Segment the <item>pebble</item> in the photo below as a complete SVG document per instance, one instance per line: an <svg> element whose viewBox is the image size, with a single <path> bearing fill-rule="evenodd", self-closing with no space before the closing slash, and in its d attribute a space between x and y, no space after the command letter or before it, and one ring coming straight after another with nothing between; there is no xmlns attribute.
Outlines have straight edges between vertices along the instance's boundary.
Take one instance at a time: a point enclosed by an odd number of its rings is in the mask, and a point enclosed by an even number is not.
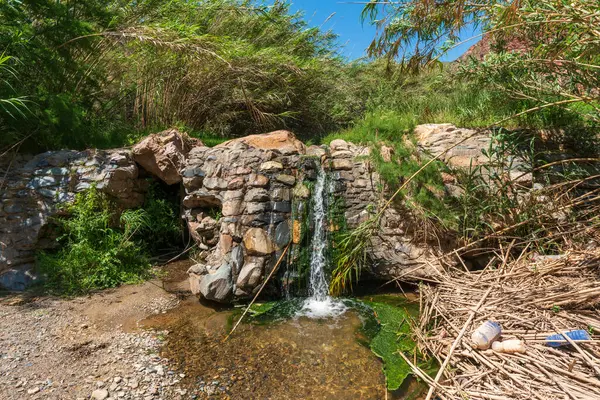
<svg viewBox="0 0 600 400"><path fill-rule="evenodd" d="M95 400L104 400L108 398L109 394L108 390L104 389L96 389L98 390L94 390L91 395L91 398Z"/></svg>
<svg viewBox="0 0 600 400"><path fill-rule="evenodd" d="M33 388L32 388L28 390L27 391L28 394L31 395L35 394L39 392L40 392L40 388L39 387L35 387Z"/></svg>

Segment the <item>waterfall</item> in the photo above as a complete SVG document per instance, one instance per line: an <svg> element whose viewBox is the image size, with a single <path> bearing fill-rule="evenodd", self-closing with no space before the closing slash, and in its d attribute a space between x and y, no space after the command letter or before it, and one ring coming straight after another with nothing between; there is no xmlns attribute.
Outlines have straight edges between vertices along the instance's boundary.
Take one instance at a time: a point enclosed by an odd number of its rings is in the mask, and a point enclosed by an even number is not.
<svg viewBox="0 0 600 400"><path fill-rule="evenodd" d="M314 189L313 199L314 231L311 242L310 274L309 287L309 294L310 298L321 301L327 297L328 293L328 285L325 277L327 241L327 226L326 199L326 184L327 178L323 168L319 169L317 180Z"/></svg>
<svg viewBox="0 0 600 400"><path fill-rule="evenodd" d="M328 243L327 226L328 222L327 215L327 196L329 192L328 180L325 172L321 167L318 172L317 180L313 192L313 206L314 230L311 242L310 274L309 285L309 296L304 302L300 315L316 318L332 317L340 315L346 310L346 306L340 301L334 299L329 296L329 285L326 276L326 270L328 266L327 254Z"/></svg>

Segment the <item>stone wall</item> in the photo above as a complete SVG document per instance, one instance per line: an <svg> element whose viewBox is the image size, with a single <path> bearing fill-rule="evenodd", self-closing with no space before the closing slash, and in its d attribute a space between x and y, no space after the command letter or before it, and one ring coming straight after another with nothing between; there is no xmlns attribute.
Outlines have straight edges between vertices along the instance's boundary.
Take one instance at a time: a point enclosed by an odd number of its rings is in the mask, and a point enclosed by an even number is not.
<svg viewBox="0 0 600 400"><path fill-rule="evenodd" d="M339 140L333 141L330 146L312 146L308 148L286 130L236 139L211 148L171 130L147 137L131 150L89 151L84 152L64 151L46 153L33 157L18 156L8 168L8 162L0 163L5 180L1 181L0 228L0 286L20 290L33 280L34 250L48 247L53 243L45 234L45 228L60 203L72 201L75 194L94 185L127 207L142 205L148 181L142 177L151 176L172 185L182 185L182 213L191 237L202 251L202 262L189 271L192 290L207 299L224 302L252 297L274 267L285 246L300 235L299 209L310 207L311 182L316 179L318 168L324 168L329 174L331 199L342 199L340 207L349 228L353 228L371 216L388 196L380 191L381 181L369 161L369 149ZM385 280L405 275L429 275L440 266L438 259L441 251L437 245L416 242L409 233L414 224L405 210L390 208L384 214L379 232L372 239L369 252L372 274ZM451 133L450 126L431 126L422 132L424 145L435 153L434 135ZM488 142L481 140L477 142L482 148Z"/></svg>
<svg viewBox="0 0 600 400"><path fill-rule="evenodd" d="M33 271L35 250L51 247L53 243L45 233L50 217L56 213L59 204L73 201L75 194L89 188L93 183L100 190L114 198L125 207L136 207L143 203L146 181L139 179L139 171L128 150L117 149L108 151L60 151L44 153L33 157L20 155L0 160L0 287L21 291L37 277Z"/></svg>

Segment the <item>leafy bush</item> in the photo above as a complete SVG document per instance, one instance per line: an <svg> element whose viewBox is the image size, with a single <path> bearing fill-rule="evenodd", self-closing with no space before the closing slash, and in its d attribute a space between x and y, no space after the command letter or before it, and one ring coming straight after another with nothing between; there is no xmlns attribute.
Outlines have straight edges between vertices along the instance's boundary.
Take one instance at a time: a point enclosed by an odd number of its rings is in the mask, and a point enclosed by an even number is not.
<svg viewBox="0 0 600 400"><path fill-rule="evenodd" d="M77 194L74 204L64 206L64 211L68 216L54 220L61 235L58 237L59 249L54 252L41 251L38 255L38 266L41 272L47 276L45 285L52 292L67 295L77 295L100 289L117 286L124 283L136 283L150 276L150 263L149 256L165 246L172 246L180 236L181 229L177 223L178 219L170 203L166 200L156 198L156 189L151 190L144 208L122 211L103 194L94 187L85 192Z"/></svg>
<svg viewBox="0 0 600 400"><path fill-rule="evenodd" d="M41 252L38 258L38 265L41 272L47 275L46 286L52 291L68 295L82 294L97 289L117 286L122 283L138 282L149 274L150 263L142 248L132 239L135 234L145 223L145 214L140 210L123 212L119 220L115 221L115 210L106 197L92 187L89 191L78 194L74 203L65 207L69 217L55 220L62 234L58 239L61 248L55 253Z"/></svg>

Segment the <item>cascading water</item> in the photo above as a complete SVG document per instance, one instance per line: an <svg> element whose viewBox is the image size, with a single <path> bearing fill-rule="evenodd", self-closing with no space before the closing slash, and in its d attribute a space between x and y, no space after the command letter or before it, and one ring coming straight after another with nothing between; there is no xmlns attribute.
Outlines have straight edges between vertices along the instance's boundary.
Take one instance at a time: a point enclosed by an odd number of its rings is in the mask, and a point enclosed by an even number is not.
<svg viewBox="0 0 600 400"><path fill-rule="evenodd" d="M341 314L346 310L346 306L342 302L335 300L329 296L329 286L326 277L327 259L326 255L328 243L327 236L327 206L326 197L328 194L328 180L324 170L320 167L313 193L313 205L314 227L311 243L310 273L309 286L309 298L306 299L300 314L306 316L314 318L319 318L337 316Z"/></svg>

